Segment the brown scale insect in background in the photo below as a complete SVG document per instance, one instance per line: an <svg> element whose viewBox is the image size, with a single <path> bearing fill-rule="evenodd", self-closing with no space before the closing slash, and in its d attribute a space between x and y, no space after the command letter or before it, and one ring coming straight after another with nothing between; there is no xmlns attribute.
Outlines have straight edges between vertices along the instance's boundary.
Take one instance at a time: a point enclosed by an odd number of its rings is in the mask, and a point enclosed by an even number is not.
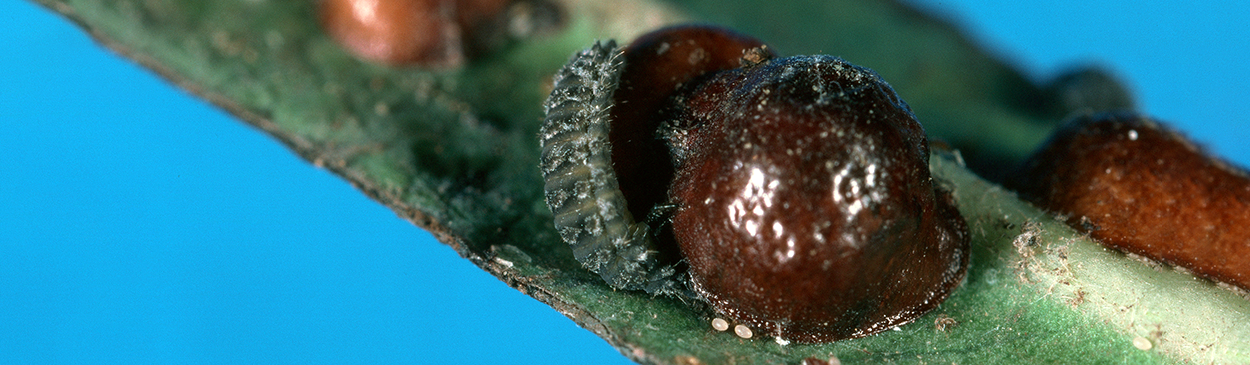
<svg viewBox="0 0 1250 365"><path fill-rule="evenodd" d="M558 26L562 15L554 4L536 0L321 0L318 9L319 21L326 33L358 58L390 66L414 65L423 67L448 68L460 66L468 59L502 47L509 39L547 31Z"/></svg>
<svg viewBox="0 0 1250 365"><path fill-rule="evenodd" d="M1178 134L1143 116L1124 113L1081 116L1062 127L1009 178L1006 185L1018 191L1022 198L1064 217L1069 224L1107 246L1187 269L1198 275L1250 290L1250 179L1246 172L1208 156L1191 142Z"/></svg>

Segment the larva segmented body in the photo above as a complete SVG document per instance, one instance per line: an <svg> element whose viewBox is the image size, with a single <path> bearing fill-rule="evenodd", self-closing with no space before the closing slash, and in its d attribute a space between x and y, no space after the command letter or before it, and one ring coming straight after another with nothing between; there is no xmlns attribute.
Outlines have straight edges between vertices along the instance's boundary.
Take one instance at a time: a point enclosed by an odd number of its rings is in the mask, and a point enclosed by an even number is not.
<svg viewBox="0 0 1250 365"><path fill-rule="evenodd" d="M654 293L671 292L677 282L670 279L675 273L674 268L660 265L650 229L646 224L637 222L627 208L625 199L619 188L616 173L613 169L609 139L610 110L622 65L621 51L613 41L599 43L579 53L555 75L553 92L544 106L547 115L540 133L542 156L540 167L545 180L545 198L554 215L555 225L563 240L569 243L577 260L617 289L641 289Z"/></svg>

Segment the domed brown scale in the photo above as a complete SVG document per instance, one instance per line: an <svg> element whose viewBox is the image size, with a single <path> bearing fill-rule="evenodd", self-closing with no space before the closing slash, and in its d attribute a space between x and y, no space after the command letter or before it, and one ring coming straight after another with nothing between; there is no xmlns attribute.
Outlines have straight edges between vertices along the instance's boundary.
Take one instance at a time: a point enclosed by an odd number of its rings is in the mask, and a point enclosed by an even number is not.
<svg viewBox="0 0 1250 365"><path fill-rule="evenodd" d="M1055 132L1049 141L1024 163L1007 182L1024 198L1044 208L1066 216L1069 224L1107 246L1186 268L1198 275L1250 290L1250 177L1243 171L1207 156L1189 141L1146 117L1132 114L1100 114L1078 117Z"/></svg>
<svg viewBox="0 0 1250 365"><path fill-rule="evenodd" d="M656 206L667 201L667 188L674 174L666 148L656 134L669 98L683 85L711 72L736 67L747 50L762 46L760 42L722 28L706 26L679 26L658 30L639 37L622 51L614 42L600 43L578 54L556 74L553 92L545 104L547 115L540 136L543 152L541 167L545 180L546 200L554 215L556 228L573 249L575 258L590 270L600 274L612 287L624 289L642 289L654 293L684 293L685 282L675 278L679 252L670 242L657 242L656 229L640 219L647 217Z"/></svg>
<svg viewBox="0 0 1250 365"><path fill-rule="evenodd" d="M875 73L829 56L801 56L774 60L718 74L681 95L677 117L667 123L665 132L677 161L677 174L669 194L680 205L671 224L688 264L694 290L725 315L779 339L802 342L824 342L870 335L911 321L942 302L964 278L969 254L968 228L946 192L935 187L930 176L925 134L906 104Z"/></svg>

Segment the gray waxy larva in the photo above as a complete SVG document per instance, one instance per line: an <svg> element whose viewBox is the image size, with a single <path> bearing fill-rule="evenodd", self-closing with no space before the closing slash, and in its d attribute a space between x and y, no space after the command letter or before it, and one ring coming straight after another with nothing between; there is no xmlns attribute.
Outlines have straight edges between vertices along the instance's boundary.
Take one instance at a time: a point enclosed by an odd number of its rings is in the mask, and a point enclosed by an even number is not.
<svg viewBox="0 0 1250 365"><path fill-rule="evenodd" d="M556 74L552 93L544 106L548 118L541 129L542 158L540 167L545 179L545 198L553 213L556 227L563 240L569 243L577 260L590 270L597 273L614 288L666 292L674 291L678 282L672 279L677 270L670 266L661 266L657 258L658 252L648 226L638 222L626 208L625 198L619 189L616 173L612 168L609 138L609 114L622 65L621 51L613 41L599 43L579 53Z"/></svg>

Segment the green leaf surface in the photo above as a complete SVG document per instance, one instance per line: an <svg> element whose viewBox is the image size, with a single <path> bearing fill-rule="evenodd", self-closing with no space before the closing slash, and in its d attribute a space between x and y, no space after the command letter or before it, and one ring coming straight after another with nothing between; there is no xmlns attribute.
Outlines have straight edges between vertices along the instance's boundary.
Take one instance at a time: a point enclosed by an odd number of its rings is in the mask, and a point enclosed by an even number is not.
<svg viewBox="0 0 1250 365"><path fill-rule="evenodd" d="M517 289L544 302L600 336L634 360L646 363L797 363L806 357L839 358L842 362L1035 363L1248 363L1250 352L1250 300L1207 281L1107 250L965 168L963 157L985 168L1018 161L1074 106L1057 105L1051 88L1033 85L1014 70L977 49L953 27L893 1L850 0L777 3L763 9L748 1L686 0L675 2L565 0L568 21L559 33L520 42L459 69L439 71L388 68L355 60L324 35L314 21L314 2L249 0L194 2L147 0L36 0L82 26L99 41L275 137L309 161L339 174L365 193L436 236L467 259ZM879 335L824 345L782 345L765 336L747 340L711 330L708 313L674 300L611 289L577 263L551 227L551 215L542 201L536 135L551 75L574 52L601 38L630 39L642 31L691 19L732 26L766 41L783 54L830 53L877 70L910 104L931 135L951 142L960 152L939 150L930 161L936 178L952 190L973 232L973 250L967 282L937 309L913 323Z"/></svg>

